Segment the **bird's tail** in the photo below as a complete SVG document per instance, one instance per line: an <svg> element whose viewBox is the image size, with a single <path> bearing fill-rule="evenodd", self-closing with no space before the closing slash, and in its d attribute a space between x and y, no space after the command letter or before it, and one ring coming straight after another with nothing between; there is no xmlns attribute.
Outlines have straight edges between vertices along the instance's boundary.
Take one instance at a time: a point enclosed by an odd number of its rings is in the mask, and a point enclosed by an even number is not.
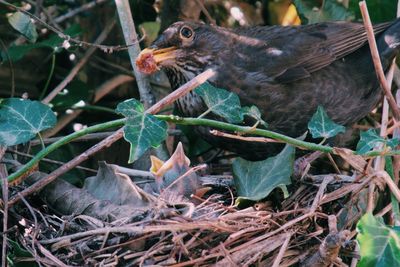
<svg viewBox="0 0 400 267"><path fill-rule="evenodd" d="M396 19L385 31L378 36L377 40L377 44L383 67L388 67L391 63L393 59L400 51L400 18Z"/></svg>

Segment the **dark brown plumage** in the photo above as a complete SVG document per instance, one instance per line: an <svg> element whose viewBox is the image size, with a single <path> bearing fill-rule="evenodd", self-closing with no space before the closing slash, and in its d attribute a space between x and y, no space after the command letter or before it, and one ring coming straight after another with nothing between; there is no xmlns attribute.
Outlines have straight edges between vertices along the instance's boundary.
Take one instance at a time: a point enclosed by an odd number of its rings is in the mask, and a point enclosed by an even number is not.
<svg viewBox="0 0 400 267"><path fill-rule="evenodd" d="M214 85L234 92L239 95L242 105L255 105L261 110L264 120L269 123L269 129L294 137L302 135L307 129L307 124L319 104L324 107L331 118L337 123L344 125L350 125L368 114L376 105L381 97L381 93L372 62L363 24L344 22L328 22L304 26L284 27L280 26L241 28L234 30L192 22L177 22L169 27L151 46L141 53L153 53L156 64L164 69L174 90L207 68L215 69L217 75L209 81ZM242 142L210 135L207 128L199 128L202 137L212 144L237 153L245 158L255 160L265 158L276 153L281 148L274 144L266 144ZM383 66L385 71L400 48L400 20L390 23L379 24L374 27ZM193 92L178 101L178 108L185 116L197 116L203 113L206 109L201 99Z"/></svg>

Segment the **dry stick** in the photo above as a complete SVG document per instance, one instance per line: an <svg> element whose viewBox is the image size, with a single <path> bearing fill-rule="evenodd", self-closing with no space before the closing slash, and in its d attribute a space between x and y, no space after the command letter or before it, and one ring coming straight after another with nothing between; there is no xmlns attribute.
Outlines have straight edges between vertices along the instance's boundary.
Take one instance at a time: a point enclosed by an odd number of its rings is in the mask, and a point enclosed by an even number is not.
<svg viewBox="0 0 400 267"><path fill-rule="evenodd" d="M279 267L280 265L280 263L288 247L292 234L289 233L287 236L287 237L280 249L278 254L275 259L273 264L272 267Z"/></svg>
<svg viewBox="0 0 400 267"><path fill-rule="evenodd" d="M207 230L222 231L231 232L235 230L227 228L225 224L217 221L203 221L201 222L175 223L171 224L161 225L129 226L131 225L108 227L100 228L72 234L68 235L39 241L43 245L56 243L62 241L71 240L75 240L77 239L95 235L102 235L112 233L144 234L156 232L169 232L180 231L203 230Z"/></svg>
<svg viewBox="0 0 400 267"><path fill-rule="evenodd" d="M100 151L104 148L109 146L118 140L123 136L123 127L113 134L84 152L54 171L43 178L28 188L24 190L17 195L10 199L9 204L11 206L13 205L21 199L21 196L25 197L29 195L38 191L53 181L58 177L68 171L72 169L79 164L94 154ZM193 90L200 85L210 78L216 74L213 70L209 69L200 74L170 94L165 97L147 110L146 112L149 113L154 114L158 112L163 108L171 104L176 100L189 92Z"/></svg>
<svg viewBox="0 0 400 267"><path fill-rule="evenodd" d="M94 98L92 102L93 104L97 102L101 99L106 95L119 86L126 83L134 80L134 78L130 76L126 75L118 75L108 80L102 84L95 90L95 94ZM75 110L72 114L66 115L60 118L57 122L56 126L43 133L43 138L47 138L56 134L77 117L84 111L82 110Z"/></svg>
<svg viewBox="0 0 400 267"><path fill-rule="evenodd" d="M392 94L391 95L390 85L386 79L383 69L379 54L371 21L369 15L365 0L359 3L366 31L373 61L376 72L377 77L383 90L387 100L392 110L395 120L398 121L400 120L400 112L398 107ZM367 212L372 212L375 206L374 201L375 184L371 183L369 187L368 196ZM382 159L377 159L375 167L378 168L381 164ZM381 134L383 130L387 131L384 124L381 129Z"/></svg>
<svg viewBox="0 0 400 267"><path fill-rule="evenodd" d="M392 193L394 195L398 202L400 202L400 190L391 178L386 171L381 171L376 173L376 176L383 179L388 186Z"/></svg>
<svg viewBox="0 0 400 267"><path fill-rule="evenodd" d="M387 97L389 105L392 110L393 115L396 121L400 121L400 110L396 103L389 86L386 80L382 65L376 43L375 39L374 32L370 18L365 1L361 1L359 4L364 23L365 28L367 33L368 40L375 69L378 79L386 97Z"/></svg>
<svg viewBox="0 0 400 267"><path fill-rule="evenodd" d="M328 177L324 179L324 180L320 185L319 189L315 197L311 207L307 213L288 222L283 225L277 229L262 236L252 239L252 240L241 245L236 247L229 251L231 253L242 249L246 249L247 246L252 245L256 243L266 239L296 224L301 221L310 217L314 215L319 203L322 198L324 191L326 187L333 179L333 177Z"/></svg>
<svg viewBox="0 0 400 267"><path fill-rule="evenodd" d="M67 267L69 266L65 264L60 260L56 257L49 251L45 248L38 242L36 240L35 244L39 249L40 252L51 261L55 264L55 266L63 267Z"/></svg>
<svg viewBox="0 0 400 267"><path fill-rule="evenodd" d="M7 240L8 218L8 196L8 182L6 173L3 173L3 170L6 171L5 165L1 166L2 170L0 170L0 177L3 181L2 185L3 207L3 221L2 246L2 250L1 248L2 254L1 265L2 267L6 267L7 247ZM2 159L5 153L6 149L6 147L0 146L0 159Z"/></svg>
<svg viewBox="0 0 400 267"><path fill-rule="evenodd" d="M73 79L78 73L81 69L86 63L92 54L96 51L97 47L90 47L87 51L84 56L57 87L51 92L47 95L47 97L42 100L42 102L47 104L62 91ZM106 38L114 26L116 21L112 20L104 29L98 37L94 43L99 44L103 42Z"/></svg>
<svg viewBox="0 0 400 267"><path fill-rule="evenodd" d="M389 107L386 95L383 100L382 113L381 125L380 130L380 136L384 138L387 136L387 130L389 118ZM376 186L374 182L370 184L368 191L368 196L367 211L371 213L373 212L375 205L375 190ZM385 156L378 156L374 162L374 171L383 171L385 168ZM396 59L394 58L385 79L386 79L388 87L390 88L393 80L395 61ZM383 147L383 144L380 144L378 148L380 151Z"/></svg>

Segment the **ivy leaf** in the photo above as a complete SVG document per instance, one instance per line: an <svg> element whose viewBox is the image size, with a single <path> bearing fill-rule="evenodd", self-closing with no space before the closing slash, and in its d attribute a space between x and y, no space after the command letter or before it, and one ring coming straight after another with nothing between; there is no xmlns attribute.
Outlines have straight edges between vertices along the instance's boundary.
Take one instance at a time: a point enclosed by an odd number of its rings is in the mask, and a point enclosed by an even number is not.
<svg viewBox="0 0 400 267"><path fill-rule="evenodd" d="M166 122L158 120L154 115L144 113L144 107L137 99L130 99L118 104L116 111L126 117L127 119L124 129L124 138L131 144L129 160L129 164L138 159L145 151L151 147L157 147L167 138L167 126Z"/></svg>
<svg viewBox="0 0 400 267"><path fill-rule="evenodd" d="M268 123L263 120L262 117L260 110L255 106L254 105L249 107L248 106L242 107L242 113L244 116L248 116L254 119L266 128L268 127Z"/></svg>
<svg viewBox="0 0 400 267"><path fill-rule="evenodd" d="M313 138L329 138L335 136L339 133L341 132L345 132L345 127L337 124L330 119L325 111L322 106L318 106L316 113L315 112L313 116L308 124L308 128Z"/></svg>
<svg viewBox="0 0 400 267"><path fill-rule="evenodd" d="M8 21L13 28L19 32L32 43L35 43L38 37L38 34L37 34L35 25L31 21L30 17L21 12L16 12L8 18Z"/></svg>
<svg viewBox="0 0 400 267"><path fill-rule="evenodd" d="M46 105L38 101L34 101L16 98L0 99L0 145L10 146L20 144L28 141L35 137L39 132L52 127L56 124L56 117L51 109Z"/></svg>
<svg viewBox="0 0 400 267"><path fill-rule="evenodd" d="M328 0L322 1L314 0L294 0L293 2L298 12L302 22L302 24L310 24L319 22L328 21L343 20L350 21L354 19L354 14L346 8L343 4L336 0Z"/></svg>
<svg viewBox="0 0 400 267"><path fill-rule="evenodd" d="M234 182L238 191L239 198L238 196L237 203L245 199L255 201L261 200L269 195L271 191L278 187L280 187L286 194L286 185L292 184L291 183L290 177L293 171L295 148L287 144L284 149L277 155L262 161L253 162L238 158L233 163L233 170Z"/></svg>
<svg viewBox="0 0 400 267"><path fill-rule="evenodd" d="M223 89L217 88L206 82L201 85L194 90L196 94L200 95L210 111L224 118L230 123L239 123L243 121L243 115L241 109L239 97L233 93Z"/></svg>
<svg viewBox="0 0 400 267"><path fill-rule="evenodd" d="M370 151L380 144L382 144L389 147L394 148L398 145L400 140L396 138L394 139L388 140L380 136L379 135L376 130L372 129L370 129L370 130L362 132L361 131L359 143L358 141L356 150L358 154L364 154Z"/></svg>
<svg viewBox="0 0 400 267"><path fill-rule="evenodd" d="M389 227L384 224L382 218L376 218L370 213L366 213L360 220L357 225L357 229L358 233L357 238L360 248L361 259L357 266L363 267L372 266L400 266L400 249L399 245L400 235L400 229L397 227Z"/></svg>

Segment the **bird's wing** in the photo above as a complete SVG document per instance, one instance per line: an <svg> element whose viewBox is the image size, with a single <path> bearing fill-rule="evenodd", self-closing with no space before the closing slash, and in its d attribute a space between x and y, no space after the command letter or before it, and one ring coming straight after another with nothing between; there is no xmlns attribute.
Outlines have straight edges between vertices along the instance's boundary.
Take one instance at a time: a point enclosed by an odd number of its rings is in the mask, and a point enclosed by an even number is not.
<svg viewBox="0 0 400 267"><path fill-rule="evenodd" d="M367 41L367 36L363 25L359 23L339 22L322 23L295 27L283 27L279 26L265 27L257 27L250 29L240 29L236 31L239 37L236 43L242 49L249 49L250 59L247 64L253 64L252 68L262 69L263 74L267 76L271 81L282 82L290 82L307 77L313 72L318 70L330 64L334 61L348 55L364 45ZM384 23L373 26L376 34L381 32L387 28L391 23Z"/></svg>

